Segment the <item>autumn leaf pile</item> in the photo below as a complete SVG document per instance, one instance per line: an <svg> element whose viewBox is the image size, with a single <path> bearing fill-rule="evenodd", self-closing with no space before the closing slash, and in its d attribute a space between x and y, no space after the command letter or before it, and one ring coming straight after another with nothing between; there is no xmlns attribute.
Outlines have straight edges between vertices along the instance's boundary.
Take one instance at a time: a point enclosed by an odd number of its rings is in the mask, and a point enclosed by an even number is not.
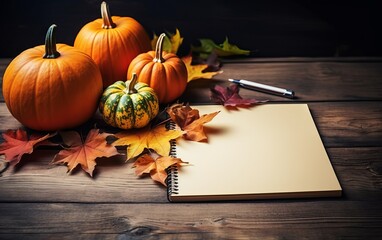
<svg viewBox="0 0 382 240"><path fill-rule="evenodd" d="M163 115L171 117L166 117L157 125L154 120L153 124L140 129L126 130L115 133L100 132L102 130L95 128L91 129L85 137L76 131L70 131L58 132L61 139L59 143L52 141L48 141L58 133L50 133L44 135L34 134L28 135L26 131L21 129L15 130L9 130L2 134L4 142L0 144L0 154L5 154L5 160L13 164L18 164L22 158L24 154L31 154L36 147L43 146L47 146L56 145L61 147L58 153L52 156L52 164L66 164L68 169L68 173L71 173L78 165L92 177L96 164L96 160L102 157L107 158L117 155L124 154L124 151L119 151L117 147L122 146L126 147L126 161L134 161L135 172L138 177L148 173L152 179L166 185L167 174L166 169L171 166L176 165L180 167L185 164L181 159L170 155L171 141L183 137L188 140L193 141L202 141L207 139L202 126L213 119L219 113L216 112L200 116L198 110L182 104L174 104L161 113L159 118L163 118ZM173 129L168 129L168 124L171 120L175 125Z"/></svg>

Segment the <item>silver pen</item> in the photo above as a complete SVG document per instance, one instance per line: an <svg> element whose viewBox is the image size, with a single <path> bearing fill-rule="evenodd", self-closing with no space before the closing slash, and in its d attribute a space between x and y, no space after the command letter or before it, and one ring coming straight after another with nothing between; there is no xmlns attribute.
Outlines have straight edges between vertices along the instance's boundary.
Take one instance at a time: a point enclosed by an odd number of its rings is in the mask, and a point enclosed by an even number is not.
<svg viewBox="0 0 382 240"><path fill-rule="evenodd" d="M268 93L273 94L274 94L290 98L294 98L295 94L293 90L290 90L272 86L254 82L252 81L244 80L240 79L227 79L231 82L238 84L243 87Z"/></svg>

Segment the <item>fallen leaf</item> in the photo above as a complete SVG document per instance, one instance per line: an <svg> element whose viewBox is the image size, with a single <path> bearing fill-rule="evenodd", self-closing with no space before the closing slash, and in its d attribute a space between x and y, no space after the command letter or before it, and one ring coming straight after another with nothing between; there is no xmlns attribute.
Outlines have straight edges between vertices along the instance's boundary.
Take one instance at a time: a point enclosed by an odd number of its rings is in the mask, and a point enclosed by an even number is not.
<svg viewBox="0 0 382 240"><path fill-rule="evenodd" d="M218 56L215 52L213 52L206 58L208 59L204 59L200 57L196 54L192 54L192 64L196 65L199 64L207 64L208 66L207 68L202 71L205 72L216 72L220 70L222 65L221 61Z"/></svg>
<svg viewBox="0 0 382 240"><path fill-rule="evenodd" d="M69 174L79 163L83 170L92 176L94 170L96 165L96 159L100 157L110 157L119 154L116 148L110 144L107 143L106 138L113 134L103 133L99 133L99 129L91 129L88 134L85 140L83 140L78 132L74 131L60 132L60 134L63 140L64 144L69 147L62 150L54 157L53 162L55 164L59 164L66 163L68 167Z"/></svg>
<svg viewBox="0 0 382 240"><path fill-rule="evenodd" d="M189 55L182 57L182 59L186 66L188 74L188 82L192 81L192 80L204 78L205 79L210 79L214 76L220 73L222 73L222 71L220 71L210 72L206 71L209 67L209 65L207 64L198 64L192 65L192 56L190 53Z"/></svg>
<svg viewBox="0 0 382 240"><path fill-rule="evenodd" d="M170 156L160 156L155 159L150 155L149 154L145 154L141 156L134 162L133 168L134 167L136 168L135 173L137 176L141 176L144 174L150 174L151 178L156 181L159 182L165 186L167 185L166 183L167 173L166 169L171 166L176 165L181 166L182 163L184 163L181 159L172 157Z"/></svg>
<svg viewBox="0 0 382 240"><path fill-rule="evenodd" d="M163 46L162 50L167 52L177 54L179 48L183 42L183 38L181 37L180 32L177 28L175 33L171 33L167 32L166 36L164 39ZM156 45L158 38L158 37L154 32L154 36L151 42L152 49L155 50Z"/></svg>
<svg viewBox="0 0 382 240"><path fill-rule="evenodd" d="M127 146L127 160L136 157L142 153L146 149L152 149L158 154L162 156L169 156L171 146L170 141L179 137L183 135L182 131L177 129L173 130L168 130L164 123L153 128L152 129L150 125L144 128L124 131L117 133L114 136L118 138L117 140L113 142L113 146Z"/></svg>
<svg viewBox="0 0 382 240"><path fill-rule="evenodd" d="M35 147L46 144L50 145L50 142L44 141L57 134L55 133L43 135L36 134L32 134L28 136L27 132L21 129L17 130L8 130L4 133L2 135L5 142L0 144L0 154L5 154L5 161L11 162L15 164L18 164L24 154L31 154Z"/></svg>
<svg viewBox="0 0 382 240"><path fill-rule="evenodd" d="M219 85L215 85L211 90L211 99L217 103L221 104L225 106L248 106L252 105L266 102L266 100L264 101L260 101L254 98L250 98L246 99L242 98L239 94L239 86L236 84L230 84L230 86L225 88Z"/></svg>
<svg viewBox="0 0 382 240"><path fill-rule="evenodd" d="M249 55L251 51L241 49L236 45L230 44L227 37L226 37L225 41L221 44L216 44L213 40L209 39L199 39L199 40L201 44L200 46L191 46L191 50L194 52L199 53L201 58L207 58L212 52L216 52L219 57L224 57L236 55Z"/></svg>
<svg viewBox="0 0 382 240"><path fill-rule="evenodd" d="M219 112L219 111L207 114L200 116L199 114L199 110L190 107L187 103L186 107L182 104L175 104L170 106L167 111L172 121L174 121L182 130L186 132L184 136L187 140L196 141L203 141L208 139L204 131L203 125L211 121Z"/></svg>

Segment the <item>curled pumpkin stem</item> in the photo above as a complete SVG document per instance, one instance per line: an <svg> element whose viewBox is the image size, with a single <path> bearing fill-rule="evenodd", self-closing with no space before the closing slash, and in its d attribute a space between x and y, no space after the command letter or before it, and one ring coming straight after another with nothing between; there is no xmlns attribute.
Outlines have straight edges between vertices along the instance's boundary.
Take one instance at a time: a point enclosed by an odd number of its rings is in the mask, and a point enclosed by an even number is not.
<svg viewBox="0 0 382 240"><path fill-rule="evenodd" d="M112 20L110 13L109 8L107 3L103 1L101 4L101 14L103 21L103 23L102 28L107 29L111 29L116 27L116 25Z"/></svg>
<svg viewBox="0 0 382 240"><path fill-rule="evenodd" d="M166 35L165 33L162 33L158 38L156 45L155 51L155 55L153 61L156 62L161 63L165 61L165 60L162 55L163 47L163 42Z"/></svg>
<svg viewBox="0 0 382 240"><path fill-rule="evenodd" d="M136 73L132 73L132 79L130 81L128 88L128 94L133 94L138 92L134 87L137 81L137 77Z"/></svg>
<svg viewBox="0 0 382 240"><path fill-rule="evenodd" d="M53 24L49 27L49 28L46 34L45 43L45 53L43 56L43 58L47 59L51 59L58 58L60 55L56 48L55 27L56 29L57 25Z"/></svg>

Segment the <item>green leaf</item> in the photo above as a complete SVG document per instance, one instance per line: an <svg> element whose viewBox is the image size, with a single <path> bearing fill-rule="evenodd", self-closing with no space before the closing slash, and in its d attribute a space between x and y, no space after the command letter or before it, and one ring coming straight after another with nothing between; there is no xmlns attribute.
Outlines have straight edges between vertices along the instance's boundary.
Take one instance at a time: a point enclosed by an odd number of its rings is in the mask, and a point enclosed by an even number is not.
<svg viewBox="0 0 382 240"><path fill-rule="evenodd" d="M249 55L251 51L240 49L237 45L231 44L230 44L227 37L226 37L225 41L221 44L216 44L213 40L209 39L200 39L201 46L196 47L192 45L191 49L192 51L200 54L200 57L205 58L209 56L212 52L214 52L220 57L224 57L236 55Z"/></svg>

